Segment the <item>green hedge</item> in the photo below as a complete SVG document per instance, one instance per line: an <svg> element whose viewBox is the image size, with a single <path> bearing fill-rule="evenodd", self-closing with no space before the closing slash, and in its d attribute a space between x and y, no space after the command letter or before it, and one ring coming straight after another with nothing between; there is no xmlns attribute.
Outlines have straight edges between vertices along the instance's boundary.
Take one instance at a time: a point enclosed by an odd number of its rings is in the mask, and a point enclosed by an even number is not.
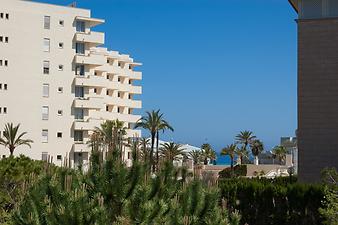
<svg viewBox="0 0 338 225"><path fill-rule="evenodd" d="M237 165L233 167L233 172L230 167L226 168L220 172L219 173L219 178L229 178L242 176L246 176L247 174L247 166L245 165Z"/></svg>
<svg viewBox="0 0 338 225"><path fill-rule="evenodd" d="M220 179L219 184L221 195L227 202L228 206L231 210L238 210L242 216L241 224L260 225L319 225L323 223L323 218L319 215L319 210L322 206L322 201L324 197L324 186L318 185L310 185L295 183L295 179L291 180L288 178L280 178L275 180L263 179L251 179L241 178L237 179Z"/></svg>

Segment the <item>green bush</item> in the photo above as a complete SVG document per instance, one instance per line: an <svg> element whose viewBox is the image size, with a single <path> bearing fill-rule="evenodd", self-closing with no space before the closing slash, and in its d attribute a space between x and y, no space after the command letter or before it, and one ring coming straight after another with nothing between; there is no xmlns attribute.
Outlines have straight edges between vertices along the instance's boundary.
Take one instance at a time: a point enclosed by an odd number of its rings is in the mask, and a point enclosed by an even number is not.
<svg viewBox="0 0 338 225"><path fill-rule="evenodd" d="M44 173L45 164L40 161L35 161L28 158L29 157L21 156L16 158L12 157L7 158L0 160L0 224L7 224L11 213L13 210L22 199L26 190L27 190L29 184L32 184L40 175Z"/></svg>
<svg viewBox="0 0 338 225"><path fill-rule="evenodd" d="M318 225L323 223L323 219L319 213L319 210L322 206L322 201L324 197L324 186L320 185L309 185L296 183L294 178L292 178L290 183L290 178L279 178L274 180L264 179L257 179L238 178L236 179L221 179L219 182L219 186L221 190L221 196L228 201L227 203L230 210L239 210L240 214L242 215L241 224L247 223L251 225Z"/></svg>
<svg viewBox="0 0 338 225"><path fill-rule="evenodd" d="M226 168L220 172L219 173L219 178L231 178L235 177L246 176L247 172L247 166L245 165L237 165L233 167L233 171L230 167Z"/></svg>

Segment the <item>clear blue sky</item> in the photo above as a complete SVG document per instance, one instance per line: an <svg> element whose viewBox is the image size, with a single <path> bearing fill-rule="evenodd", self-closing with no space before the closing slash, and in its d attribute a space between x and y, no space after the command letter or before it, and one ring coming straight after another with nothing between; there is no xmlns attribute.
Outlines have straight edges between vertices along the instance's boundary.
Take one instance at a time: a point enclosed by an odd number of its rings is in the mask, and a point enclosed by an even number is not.
<svg viewBox="0 0 338 225"><path fill-rule="evenodd" d="M296 14L286 0L77 0L78 7L92 9L92 16L106 19L106 23L95 29L106 32L106 47L125 53L130 53L135 60L144 63L142 67L144 78L142 82L144 94L142 95L143 105L142 113L147 110L160 109L164 112L167 119L175 127L175 133L166 133L164 139L188 143L199 146L207 140L217 150L232 142L234 137L240 130L250 129L264 142L267 150L277 144L281 136L293 136L297 127L296 64ZM67 4L72 0L40 0L48 3Z"/></svg>

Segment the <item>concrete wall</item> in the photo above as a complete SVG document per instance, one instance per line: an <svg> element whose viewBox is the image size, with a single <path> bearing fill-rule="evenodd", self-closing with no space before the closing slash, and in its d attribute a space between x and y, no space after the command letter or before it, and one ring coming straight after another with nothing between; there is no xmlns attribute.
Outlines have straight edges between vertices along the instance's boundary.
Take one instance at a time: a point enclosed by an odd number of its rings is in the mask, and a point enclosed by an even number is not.
<svg viewBox="0 0 338 225"><path fill-rule="evenodd" d="M310 182L315 182L320 180L320 173L323 168L328 167L338 167L338 19L333 18L331 19L303 20L298 20L298 127L299 169L298 173L301 181Z"/></svg>

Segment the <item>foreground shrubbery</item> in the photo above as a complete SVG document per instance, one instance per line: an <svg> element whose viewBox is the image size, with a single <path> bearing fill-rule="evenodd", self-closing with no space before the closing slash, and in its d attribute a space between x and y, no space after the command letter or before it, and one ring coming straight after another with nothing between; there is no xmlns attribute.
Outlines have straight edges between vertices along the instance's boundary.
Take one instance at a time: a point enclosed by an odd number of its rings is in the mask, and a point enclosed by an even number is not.
<svg viewBox="0 0 338 225"><path fill-rule="evenodd" d="M17 203L21 201L25 193L29 186L33 184L45 170L46 164L40 161L35 161L28 158L29 157L21 156L17 158L11 157L4 159L0 160L0 224L7 224L10 218L11 213L17 205Z"/></svg>
<svg viewBox="0 0 338 225"><path fill-rule="evenodd" d="M323 223L323 218L319 212L319 208L323 207L322 200L324 199L325 191L325 187L322 185L309 185L296 183L293 178L290 183L290 178L279 178L275 180L263 179L254 179L239 178L235 179L224 179L218 182L221 190L221 196L225 199L227 199L229 209L238 210L242 216L242 224L247 223L251 225L317 225Z"/></svg>
<svg viewBox="0 0 338 225"><path fill-rule="evenodd" d="M194 224L198 225L231 224L238 224L239 217L235 215L229 217L227 209L219 201L220 197L217 188L206 187L198 180L189 181L185 170L176 170L170 163L166 163L154 178L149 174L149 168L147 164L134 161L133 167L129 169L112 155L103 163L101 152L95 152L92 156L91 165L88 173L84 174L78 171L62 168L52 172L47 171L46 176L41 179L31 188L13 216L13 224L31 225L40 224L100 224L104 225L111 224L131 225L140 224Z"/></svg>

